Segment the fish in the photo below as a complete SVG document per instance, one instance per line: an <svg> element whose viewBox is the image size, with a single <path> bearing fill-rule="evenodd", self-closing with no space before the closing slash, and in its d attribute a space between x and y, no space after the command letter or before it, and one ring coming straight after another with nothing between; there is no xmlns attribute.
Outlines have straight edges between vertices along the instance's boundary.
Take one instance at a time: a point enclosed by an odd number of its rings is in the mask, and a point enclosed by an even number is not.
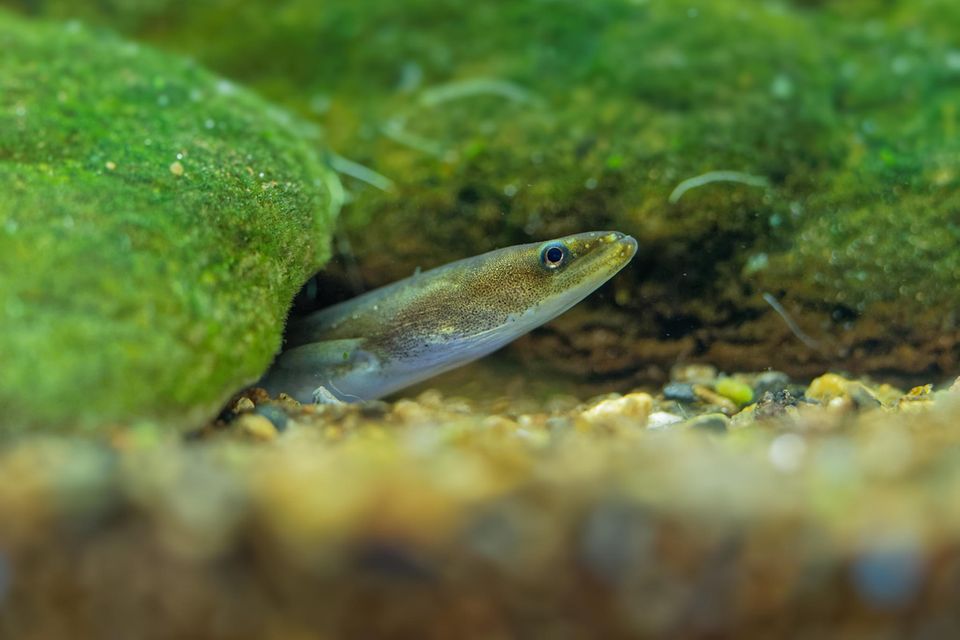
<svg viewBox="0 0 960 640"><path fill-rule="evenodd" d="M428 270L288 322L283 348L258 384L273 396L282 392L304 403L323 401L358 402L377 399L483 357L570 309L624 268L636 254L638 246L634 237L615 231L583 232L551 240L502 248Z"/></svg>

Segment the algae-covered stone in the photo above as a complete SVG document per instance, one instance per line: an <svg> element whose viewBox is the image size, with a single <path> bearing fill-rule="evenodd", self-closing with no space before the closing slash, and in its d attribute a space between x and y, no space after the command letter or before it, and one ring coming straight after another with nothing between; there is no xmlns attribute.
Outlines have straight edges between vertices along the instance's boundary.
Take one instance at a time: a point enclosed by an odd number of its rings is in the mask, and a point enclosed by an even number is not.
<svg viewBox="0 0 960 640"><path fill-rule="evenodd" d="M236 388L255 379L265 369L279 343L286 308L301 282L327 258L327 239L335 215L335 179L322 162L316 132L251 94L189 62L81 26L30 22L0 11L0 266L0 423L5 431L26 426L71 426L151 420L186 424L214 410Z"/></svg>

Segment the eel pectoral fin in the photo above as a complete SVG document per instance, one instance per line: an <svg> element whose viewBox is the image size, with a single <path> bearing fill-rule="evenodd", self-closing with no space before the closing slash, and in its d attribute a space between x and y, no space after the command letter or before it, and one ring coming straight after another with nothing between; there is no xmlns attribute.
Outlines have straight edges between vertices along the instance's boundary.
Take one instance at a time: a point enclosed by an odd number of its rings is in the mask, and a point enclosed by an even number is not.
<svg viewBox="0 0 960 640"><path fill-rule="evenodd" d="M337 381L376 370L379 365L379 359L364 347L364 339L343 339L310 343L284 351L278 355L271 367L258 384L272 394L286 393L301 402L311 402L314 389L323 385L339 397Z"/></svg>

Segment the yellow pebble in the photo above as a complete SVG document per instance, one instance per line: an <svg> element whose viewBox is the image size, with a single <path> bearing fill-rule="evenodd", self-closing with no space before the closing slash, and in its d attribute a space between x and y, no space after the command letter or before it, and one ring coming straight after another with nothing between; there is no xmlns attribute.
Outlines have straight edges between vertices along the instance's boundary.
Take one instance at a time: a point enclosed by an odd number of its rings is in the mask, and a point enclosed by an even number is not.
<svg viewBox="0 0 960 640"><path fill-rule="evenodd" d="M492 415L485 418L482 423L484 430L491 431L495 431L501 434L511 433L517 429L518 427L517 423L505 417L497 415Z"/></svg>
<svg viewBox="0 0 960 640"><path fill-rule="evenodd" d="M233 407L232 406L232 411L237 414L249 412L255 410L255 405L251 399L245 396L243 396L237 400Z"/></svg>
<svg viewBox="0 0 960 640"><path fill-rule="evenodd" d="M247 413L239 417L233 424L239 433L254 440L261 441L270 441L276 438L277 434L276 428L270 420L263 416L256 414Z"/></svg>
<svg viewBox="0 0 960 640"><path fill-rule="evenodd" d="M848 396L848 386L851 382L836 374L829 373L812 380L805 394L807 398L819 401L823 404L827 404L832 400L836 398L843 398Z"/></svg>
<svg viewBox="0 0 960 640"><path fill-rule="evenodd" d="M874 392L863 384L857 381L851 381L835 374L826 374L813 380L806 391L806 396L831 408L847 410L852 409L870 409L882 407L882 403Z"/></svg>
<svg viewBox="0 0 960 640"><path fill-rule="evenodd" d="M912 388L909 392L901 397L897 403L897 407L901 410L905 411L924 410L934 406L933 397L933 387L932 383Z"/></svg>
<svg viewBox="0 0 960 640"><path fill-rule="evenodd" d="M403 399L397 401L393 407L393 415L404 424L412 424L423 423L428 422L431 412L414 400Z"/></svg>
<svg viewBox="0 0 960 640"><path fill-rule="evenodd" d="M443 408L444 402L441 392L435 389L428 389L423 392L417 397L417 401L423 406L429 408L434 409Z"/></svg>
<svg viewBox="0 0 960 640"><path fill-rule="evenodd" d="M295 412L300 410L302 406L300 402L285 393L280 393L276 398L276 403L285 410Z"/></svg>
<svg viewBox="0 0 960 640"><path fill-rule="evenodd" d="M617 418L629 418L636 419L641 422L645 422L652 410L653 400L649 394L638 392L628 394L622 397L605 399L592 406L583 412L583 417L589 421L602 421Z"/></svg>
<svg viewBox="0 0 960 640"><path fill-rule="evenodd" d="M913 388L907 393L907 397L912 399L916 399L928 396L932 393L933 388L933 384L926 384L921 386L917 386Z"/></svg>

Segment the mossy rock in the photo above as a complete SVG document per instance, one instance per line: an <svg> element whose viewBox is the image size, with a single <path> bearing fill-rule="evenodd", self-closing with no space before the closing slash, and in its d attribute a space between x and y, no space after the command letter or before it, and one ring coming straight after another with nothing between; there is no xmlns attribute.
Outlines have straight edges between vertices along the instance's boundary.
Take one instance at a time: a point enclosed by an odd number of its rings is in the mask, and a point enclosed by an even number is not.
<svg viewBox="0 0 960 640"><path fill-rule="evenodd" d="M0 11L0 212L0 423L4 432L26 427L88 427L146 421L187 426L214 411L231 393L262 374L279 344L286 310L297 288L328 258L328 240L336 211L336 178L322 161L317 130L195 64L79 25L34 22Z"/></svg>
<svg viewBox="0 0 960 640"><path fill-rule="evenodd" d="M379 285L425 267L501 245L607 226L636 235L642 248L634 263L586 306L518 345L571 371L637 378L661 376L677 358L710 360L725 368L779 367L800 375L832 366L879 372L947 373L958 367L960 330L954 316L960 273L960 254L951 250L960 234L952 220L960 182L953 162L960 150L956 107L960 94L960 65L954 35L960 27L960 8L949 0L829 3L803 1L757 4L726 0L687 6L668 0L559 3L519 2L493 9L464 0L453 1L286 3L282 11L265 1L218 0L208 3L50 0L31 4L39 12L104 22L171 49L186 52L329 128L333 148L394 181L387 192L354 179L347 182L354 199L343 224L366 284ZM709 183L677 195L683 180L717 171L733 172L734 180ZM793 322L815 340L802 341L762 295L780 300ZM612 345L595 331L630 337ZM357 280L334 265L330 277Z"/></svg>

